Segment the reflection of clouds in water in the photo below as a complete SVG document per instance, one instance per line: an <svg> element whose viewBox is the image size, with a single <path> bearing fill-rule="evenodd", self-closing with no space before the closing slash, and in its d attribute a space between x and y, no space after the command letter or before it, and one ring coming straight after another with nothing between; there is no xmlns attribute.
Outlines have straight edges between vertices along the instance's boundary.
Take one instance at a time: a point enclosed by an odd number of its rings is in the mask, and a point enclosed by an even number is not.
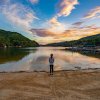
<svg viewBox="0 0 100 100"><path fill-rule="evenodd" d="M82 69L87 68L100 68L100 59L87 56L83 55L82 55L78 53L62 50L62 47L61 50L59 46L59 49L58 49L54 47L40 47L36 49L38 50L34 52L31 50L30 54L26 56L22 59L19 61L15 62L11 62L4 64L0 65L0 71L13 71L11 70L16 71L30 71L34 70L39 71L49 71L49 62L48 60L51 53L55 54L54 55L55 60L54 69L57 70L67 70L74 69L76 67L81 67Z"/></svg>
<svg viewBox="0 0 100 100"><path fill-rule="evenodd" d="M54 55L55 60L54 69L57 70L66 70L73 69L78 66L82 68L88 68L88 67L92 68L99 67L100 63L99 63L98 59L92 57L88 57L84 55L78 54L80 53L75 53L75 52L73 53L69 51L59 50L58 48L58 51L56 47L56 49L48 48L40 48L36 51L38 52L33 53L33 54L30 60L30 70L33 70L42 71L40 70L44 71L42 70L48 71L49 69L49 64L48 59L51 53L55 54Z"/></svg>
<svg viewBox="0 0 100 100"><path fill-rule="evenodd" d="M80 55L82 54L76 53L74 51L74 53L66 51L57 50L55 54L55 58L60 58L58 59L63 60L62 66L62 70L63 68L68 69L66 68L72 69L77 66L81 67L82 69L85 68L100 68L100 59L86 56L84 55ZM60 65L61 64L59 60L58 64ZM68 64L69 62L69 66Z"/></svg>
<svg viewBox="0 0 100 100"><path fill-rule="evenodd" d="M43 62L47 61L48 57L46 56L41 56L37 58L36 61L37 62Z"/></svg>
<svg viewBox="0 0 100 100"><path fill-rule="evenodd" d="M74 68L73 65L67 62L60 58L57 58L55 61L55 65L54 69L57 70L66 70L64 69L68 70L69 68L72 69Z"/></svg>
<svg viewBox="0 0 100 100"><path fill-rule="evenodd" d="M43 56L39 55L37 57L36 56L34 60L34 57L31 63L31 70L40 71L48 71L49 67L48 61L48 57L46 56L45 56L41 55Z"/></svg>

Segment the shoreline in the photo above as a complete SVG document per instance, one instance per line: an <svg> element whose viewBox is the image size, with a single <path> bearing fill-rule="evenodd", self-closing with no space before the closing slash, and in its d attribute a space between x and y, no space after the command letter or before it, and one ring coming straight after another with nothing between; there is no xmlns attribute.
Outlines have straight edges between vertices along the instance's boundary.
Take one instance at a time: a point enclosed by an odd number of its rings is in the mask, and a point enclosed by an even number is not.
<svg viewBox="0 0 100 100"><path fill-rule="evenodd" d="M71 70L58 70L54 71L54 73L57 72L86 72L84 71L89 72L87 71L91 72L100 71L100 68L92 68L84 69L80 69L80 66L78 69L77 66L75 71L75 69ZM31 73L38 72L36 73L42 72L49 73L49 71L36 71L32 70L34 71L0 71L0 73Z"/></svg>

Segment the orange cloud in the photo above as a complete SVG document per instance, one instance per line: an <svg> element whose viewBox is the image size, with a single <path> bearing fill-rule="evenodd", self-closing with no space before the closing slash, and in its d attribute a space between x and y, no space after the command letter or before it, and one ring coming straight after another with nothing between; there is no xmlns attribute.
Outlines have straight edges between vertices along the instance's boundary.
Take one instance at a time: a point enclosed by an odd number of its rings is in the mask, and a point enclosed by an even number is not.
<svg viewBox="0 0 100 100"><path fill-rule="evenodd" d="M52 32L56 34L58 34L65 31L67 24L66 25L63 23L58 21L57 16L54 16L54 17L47 21L46 20L46 24L48 27L47 26L48 31Z"/></svg>
<svg viewBox="0 0 100 100"><path fill-rule="evenodd" d="M61 24L57 19L57 17L53 17L53 18L49 20L49 23L55 26L60 26Z"/></svg>
<svg viewBox="0 0 100 100"><path fill-rule="evenodd" d="M59 16L66 16L70 15L71 11L76 8L74 6L80 3L78 3L78 0L61 0L57 7L59 7L58 17Z"/></svg>
<svg viewBox="0 0 100 100"><path fill-rule="evenodd" d="M96 27L95 25L90 25L92 26L87 26L79 28L78 27L76 28L71 28L67 30L64 31L64 32L57 34L53 32L50 32L50 30L44 29L33 29L33 32L32 30L30 31L34 33L35 32L40 38L40 40L37 40L40 42L41 41L43 44L56 42L67 41L80 39L80 38L92 35L98 34L100 31L100 27Z"/></svg>

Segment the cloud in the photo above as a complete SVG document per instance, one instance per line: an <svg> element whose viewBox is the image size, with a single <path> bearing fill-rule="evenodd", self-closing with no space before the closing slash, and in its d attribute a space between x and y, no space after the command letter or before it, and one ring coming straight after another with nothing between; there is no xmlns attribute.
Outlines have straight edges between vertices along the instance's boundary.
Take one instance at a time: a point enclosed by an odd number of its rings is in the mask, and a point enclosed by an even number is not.
<svg viewBox="0 0 100 100"><path fill-rule="evenodd" d="M37 3L38 3L38 0L29 0L32 4Z"/></svg>
<svg viewBox="0 0 100 100"><path fill-rule="evenodd" d="M77 28L70 28L61 33L57 34L53 32L49 31L51 30L45 29L33 29L30 31L34 33L32 34L36 33L36 36L37 34L40 38L39 37L38 41L43 43L43 44L56 42L67 41L76 40L81 38L84 37L97 34L100 32L100 27L96 27L95 25L89 25L91 26L86 26L79 28L75 27Z"/></svg>
<svg viewBox="0 0 100 100"><path fill-rule="evenodd" d="M34 34L34 32L37 36L42 37L54 36L54 33L49 31L50 30L44 29L33 29L29 30Z"/></svg>
<svg viewBox="0 0 100 100"><path fill-rule="evenodd" d="M49 26L48 30L52 32L54 32L58 34L64 32L66 28L67 24L66 25L63 23L58 21L58 17L65 16L71 15L70 14L73 9L75 9L75 7L74 6L78 4L78 0L62 0L58 3L57 8L58 9L59 9L58 13L53 17L49 20L47 22L48 27Z"/></svg>
<svg viewBox="0 0 100 100"><path fill-rule="evenodd" d="M58 9L59 7L59 10L57 16L66 16L70 15L73 9L75 9L75 5L79 4L78 1L79 0L61 0L57 6Z"/></svg>
<svg viewBox="0 0 100 100"><path fill-rule="evenodd" d="M11 21L16 27L16 25L23 28L27 30L29 30L30 27L31 29L31 24L35 19L39 19L34 15L34 12L29 9L27 9L24 5L17 3L13 4L9 2L11 1L7 2L6 1L5 7L4 5L1 9L0 7L0 12L1 10L2 14L4 14L9 21Z"/></svg>
<svg viewBox="0 0 100 100"><path fill-rule="evenodd" d="M57 19L57 17L54 17L50 19L49 22L51 24L55 26L61 26L61 24Z"/></svg>
<svg viewBox="0 0 100 100"><path fill-rule="evenodd" d="M61 33L62 32L66 29L66 27L67 23L66 26L63 22L59 22L56 16L52 17L49 21L48 19L45 24L49 27L47 27L48 30L57 34Z"/></svg>
<svg viewBox="0 0 100 100"><path fill-rule="evenodd" d="M80 29L78 28L74 29L76 28L72 29L69 29L62 33L56 36L56 40L57 39L61 41L66 41L75 40L88 36L94 35L100 33L100 27L97 27L93 25L89 26L86 26Z"/></svg>
<svg viewBox="0 0 100 100"><path fill-rule="evenodd" d="M59 34L52 33L48 30L43 29L43 31L42 29L37 32L40 32L40 35L42 30L43 34L45 34L41 36L45 37L43 36L46 35L46 37L49 36L56 38L59 38L57 37L62 38L64 37L65 39L70 38L70 41L72 37L76 38L77 36L81 36L81 37L85 35L89 36L87 35L90 34L88 35L93 34L95 34L95 32L99 33L100 31L100 27L97 27L93 25L89 26L86 26L80 29L76 28L72 29L74 28L71 28L67 30L66 30L63 32ZM44 33L44 31L45 31L45 32Z"/></svg>
<svg viewBox="0 0 100 100"><path fill-rule="evenodd" d="M10 1L11 0L0 0L0 4L4 4Z"/></svg>
<svg viewBox="0 0 100 100"><path fill-rule="evenodd" d="M96 18L100 18L100 6L98 6L96 7L90 11L90 12L85 15L83 19L91 19Z"/></svg>
<svg viewBox="0 0 100 100"><path fill-rule="evenodd" d="M77 27L81 26L84 22L82 21L78 21L80 22L76 22L71 25L73 25Z"/></svg>
<svg viewBox="0 0 100 100"><path fill-rule="evenodd" d="M6 17L13 25L18 26L24 30L24 32L28 31L34 35L35 36L36 36L37 41L41 42L42 43L50 43L54 42L67 41L79 39L83 37L96 34L100 32L100 27L96 27L95 25L85 26L84 27L84 22L88 21L86 20L81 20L70 25L66 23L66 24L63 22L62 21L59 17L65 16L66 17L70 15L73 9L75 9L75 6L78 5L78 0L58 0L61 2L59 2L57 7L58 11L51 19L47 20L42 23L40 22L41 23L40 27L41 27L40 29L36 29L32 28L32 23L33 25L34 20L38 19L35 14L35 13L31 8L31 7L24 5L19 2L20 3L13 3L9 2L12 0L0 0L0 12L6 16ZM95 7L97 8L92 9L89 13L84 16L84 19L96 18L100 18L100 7ZM37 3L39 1L37 0L25 0L33 4ZM36 24L38 25L37 22ZM41 25L43 24L44 26ZM4 6L1 6L2 5Z"/></svg>

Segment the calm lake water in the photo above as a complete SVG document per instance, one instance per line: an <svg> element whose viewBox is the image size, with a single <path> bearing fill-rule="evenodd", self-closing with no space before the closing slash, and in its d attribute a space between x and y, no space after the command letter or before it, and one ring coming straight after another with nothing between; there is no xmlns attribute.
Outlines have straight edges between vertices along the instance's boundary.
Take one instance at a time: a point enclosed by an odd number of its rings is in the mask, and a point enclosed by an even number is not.
<svg viewBox="0 0 100 100"><path fill-rule="evenodd" d="M36 48L14 48L4 49L0 49L0 72L5 71L5 72L14 71L49 71L49 66L48 59L50 54L53 53L54 55L55 60L55 64L54 69L57 70L77 70L79 68L83 69L94 68L100 68L100 55L98 54L92 53L73 52L65 50L64 49L66 48L62 47L38 47Z"/></svg>

